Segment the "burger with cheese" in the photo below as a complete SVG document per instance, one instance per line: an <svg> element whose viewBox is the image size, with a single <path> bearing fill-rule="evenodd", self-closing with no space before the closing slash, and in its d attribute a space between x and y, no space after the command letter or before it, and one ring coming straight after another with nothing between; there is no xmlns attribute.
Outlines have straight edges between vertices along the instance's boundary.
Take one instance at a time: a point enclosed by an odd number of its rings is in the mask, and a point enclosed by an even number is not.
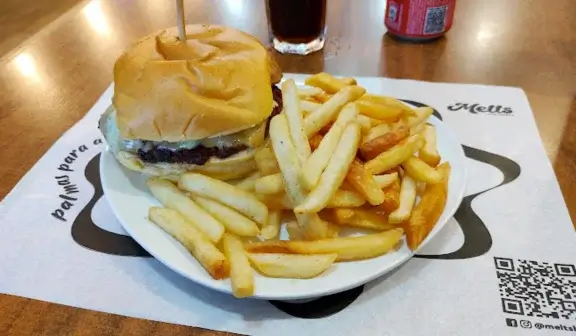
<svg viewBox="0 0 576 336"><path fill-rule="evenodd" d="M255 169L254 152L265 144L269 119L282 109L281 92L273 85L281 80L282 74L278 66L262 44L255 38L245 33L228 27L209 25L187 25L187 41L179 41L177 28L166 29L148 36L134 43L120 56L114 67L114 90L113 103L100 120L99 126L117 160L129 169L153 176L173 177L188 171L197 171L222 179L229 179L243 175Z"/></svg>

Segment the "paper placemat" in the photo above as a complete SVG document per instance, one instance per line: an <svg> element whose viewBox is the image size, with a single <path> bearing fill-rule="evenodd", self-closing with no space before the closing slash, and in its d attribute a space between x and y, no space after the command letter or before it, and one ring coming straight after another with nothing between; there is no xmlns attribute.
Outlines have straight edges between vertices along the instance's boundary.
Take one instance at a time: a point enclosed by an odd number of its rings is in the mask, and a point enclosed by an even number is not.
<svg viewBox="0 0 576 336"><path fill-rule="evenodd" d="M353 290L301 304L237 299L202 287L174 273L152 258L123 231L102 195L98 169L100 151L105 147L96 121L110 103L112 92L110 87L85 117L61 137L0 204L0 292L110 313L251 335L372 335L508 335L555 332L576 333L576 235L551 166L543 147L527 100L522 90L514 88L417 82L402 80L379 79L382 93L435 108L436 112L457 134L468 158L468 182L466 196L455 216L423 252L393 273Z"/></svg>

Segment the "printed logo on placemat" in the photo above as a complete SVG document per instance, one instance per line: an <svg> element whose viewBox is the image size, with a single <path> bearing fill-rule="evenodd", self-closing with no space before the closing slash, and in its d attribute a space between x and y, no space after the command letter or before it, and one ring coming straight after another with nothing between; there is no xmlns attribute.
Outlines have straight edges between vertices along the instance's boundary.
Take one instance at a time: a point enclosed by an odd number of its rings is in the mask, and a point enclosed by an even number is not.
<svg viewBox="0 0 576 336"><path fill-rule="evenodd" d="M469 103L457 102L448 106L447 109L451 111L461 111L459 110L467 111L472 114L485 114L494 115L509 116L514 114L512 108L500 105L484 105L477 103Z"/></svg>
<svg viewBox="0 0 576 336"><path fill-rule="evenodd" d="M494 260L502 307L504 313L536 318L576 320L576 266L572 264L558 263L551 263L539 261L495 257ZM525 319L518 323L516 319L506 318L506 326L515 327L543 329L566 331L576 331L576 325L540 323L535 323Z"/></svg>

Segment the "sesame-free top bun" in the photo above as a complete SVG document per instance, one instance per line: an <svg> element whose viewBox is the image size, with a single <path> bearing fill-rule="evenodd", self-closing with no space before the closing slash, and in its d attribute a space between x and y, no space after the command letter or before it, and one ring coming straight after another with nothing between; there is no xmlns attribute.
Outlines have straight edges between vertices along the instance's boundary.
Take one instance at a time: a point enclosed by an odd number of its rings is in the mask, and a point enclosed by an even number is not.
<svg viewBox="0 0 576 336"><path fill-rule="evenodd" d="M132 44L116 62L114 68L114 92L113 103L117 113L117 124L122 138L174 142L200 139L234 133L253 126L268 118L273 110L272 84L281 78L278 67L265 48L257 39L243 32L227 27L211 25L186 25L187 41L179 41L177 28L170 28L150 35Z"/></svg>

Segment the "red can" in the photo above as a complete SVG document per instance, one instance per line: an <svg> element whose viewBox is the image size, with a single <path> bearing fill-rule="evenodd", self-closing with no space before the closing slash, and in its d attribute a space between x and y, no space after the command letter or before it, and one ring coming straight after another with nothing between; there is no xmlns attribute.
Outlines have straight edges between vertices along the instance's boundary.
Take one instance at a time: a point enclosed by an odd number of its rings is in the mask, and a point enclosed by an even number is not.
<svg viewBox="0 0 576 336"><path fill-rule="evenodd" d="M400 38L412 41L427 41L440 37L450 29L452 25L456 0L388 0L386 10L384 22L390 34Z"/></svg>

